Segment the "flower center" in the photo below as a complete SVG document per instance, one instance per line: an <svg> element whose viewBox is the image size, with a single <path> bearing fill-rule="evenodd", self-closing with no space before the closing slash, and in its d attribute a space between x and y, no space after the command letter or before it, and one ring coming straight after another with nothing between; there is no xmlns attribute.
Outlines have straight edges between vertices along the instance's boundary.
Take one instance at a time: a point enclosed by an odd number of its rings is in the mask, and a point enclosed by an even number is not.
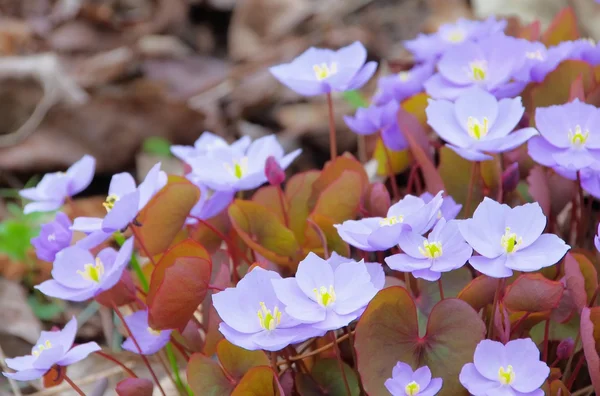
<svg viewBox="0 0 600 396"><path fill-rule="evenodd" d="M276 305L273 311L267 308L264 302L260 302L260 309L257 314L261 328L270 331L275 330L281 321L281 313Z"/></svg>
<svg viewBox="0 0 600 396"><path fill-rule="evenodd" d="M484 117L482 122L475 118L470 116L467 121L467 130L469 135L474 139L479 140L484 137L488 134L489 121L487 117Z"/></svg>
<svg viewBox="0 0 600 396"><path fill-rule="evenodd" d="M466 37L464 30L460 29L454 29L445 36L446 40L452 43L459 43L463 41Z"/></svg>
<svg viewBox="0 0 600 396"><path fill-rule="evenodd" d="M327 307L335 302L336 296L333 285L330 285L328 290L325 286L322 286L318 289L314 287L313 291L319 304L324 307Z"/></svg>
<svg viewBox="0 0 600 396"><path fill-rule="evenodd" d="M99 283L104 273L104 266L101 260L97 257L95 261L95 265L89 263L84 265L84 270L78 270L76 271L83 279L94 282Z"/></svg>
<svg viewBox="0 0 600 396"><path fill-rule="evenodd" d="M228 163L224 164L228 172L238 179L240 179L248 173L249 166L248 161L248 157L244 157L237 161L233 161L233 166Z"/></svg>
<svg viewBox="0 0 600 396"><path fill-rule="evenodd" d="M403 217L402 215L398 215L396 216L391 216L380 220L380 225L383 226L389 226L403 222Z"/></svg>
<svg viewBox="0 0 600 396"><path fill-rule="evenodd" d="M577 148L584 146L589 137L589 131L587 130L583 131L580 125L576 125L574 134L571 128L570 130L569 128L568 137L572 145L573 146Z"/></svg>
<svg viewBox="0 0 600 396"><path fill-rule="evenodd" d="M543 61L545 58L541 51L539 50L535 51L526 52L525 57L526 55L526 58L533 60Z"/></svg>
<svg viewBox="0 0 600 396"><path fill-rule="evenodd" d="M55 241L56 239L56 235L54 233L50 233L52 234L48 235L47 240L50 241Z"/></svg>
<svg viewBox="0 0 600 396"><path fill-rule="evenodd" d="M405 82L409 80L411 76L410 72L408 71L402 71L397 74L398 77L401 82Z"/></svg>
<svg viewBox="0 0 600 396"><path fill-rule="evenodd" d="M417 382L413 381L412 381L405 386L405 394L408 396L413 396L418 394L420 390L420 386Z"/></svg>
<svg viewBox="0 0 600 396"><path fill-rule="evenodd" d="M518 237L515 233L510 232L510 227L506 227L505 234L501 238L501 244L507 253L512 253L516 251L523 242L522 237Z"/></svg>
<svg viewBox="0 0 600 396"><path fill-rule="evenodd" d="M111 195L108 195L104 203L102 204L105 208L108 214L113 208L116 202L119 201L120 197L118 195L114 194L109 194Z"/></svg>
<svg viewBox="0 0 600 396"><path fill-rule="evenodd" d="M430 242L426 240L425 242L424 240L423 247L418 248L420 253L425 257L430 259L434 259L439 257L442 256L443 251L442 250L442 244L439 242Z"/></svg>
<svg viewBox="0 0 600 396"><path fill-rule="evenodd" d="M502 385L509 385L513 383L515 379L515 374L512 366L508 365L505 370L505 368L504 367L500 367L498 371L498 376L499 380Z"/></svg>
<svg viewBox="0 0 600 396"><path fill-rule="evenodd" d="M156 330L148 326L147 329L148 332L154 336L158 336L162 333L161 332L160 330Z"/></svg>
<svg viewBox="0 0 600 396"><path fill-rule="evenodd" d="M35 346L32 351L32 355L37 358L43 351L48 349L52 348L52 345L50 341L46 339L45 343L41 344Z"/></svg>
<svg viewBox="0 0 600 396"><path fill-rule="evenodd" d="M471 79L471 80L479 82L485 80L486 76L487 62L483 61L474 61L469 63L469 75Z"/></svg>
<svg viewBox="0 0 600 396"><path fill-rule="evenodd" d="M325 63L317 64L313 65L313 69L315 76L318 81L321 81L336 74L338 71L337 62L332 62L329 64Z"/></svg>

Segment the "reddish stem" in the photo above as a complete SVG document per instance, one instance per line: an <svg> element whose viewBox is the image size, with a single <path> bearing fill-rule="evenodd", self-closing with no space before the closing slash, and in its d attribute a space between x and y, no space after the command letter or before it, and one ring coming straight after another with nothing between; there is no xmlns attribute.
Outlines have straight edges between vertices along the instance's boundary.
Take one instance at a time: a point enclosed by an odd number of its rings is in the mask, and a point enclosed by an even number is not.
<svg viewBox="0 0 600 396"><path fill-rule="evenodd" d="M286 227L289 227L289 217L287 209L286 201L281 185L277 185L276 187L278 194L279 199L284 219L284 223Z"/></svg>
<svg viewBox="0 0 600 396"><path fill-rule="evenodd" d="M475 180L475 176L477 171L478 166L478 162L472 162L471 170L471 174L468 187L468 194L466 204L465 212L465 216L469 216L470 213L471 203L473 192Z"/></svg>
<svg viewBox="0 0 600 396"><path fill-rule="evenodd" d="M171 342L175 347L182 355L188 362L190 357L184 346L177 341L175 339L172 335L171 337Z"/></svg>
<svg viewBox="0 0 600 396"><path fill-rule="evenodd" d="M444 300L443 284L442 283L441 277L440 277L437 282L438 283L440 298L440 300Z"/></svg>
<svg viewBox="0 0 600 396"><path fill-rule="evenodd" d="M221 238L227 245L230 249L234 250L236 254L240 256L248 265L252 265L252 262L248 260L245 254L239 250L237 246L233 242L232 240L205 220L199 218L194 216L188 216L196 220L201 224L208 228L212 232Z"/></svg>
<svg viewBox="0 0 600 396"><path fill-rule="evenodd" d="M337 145L336 132L334 116L333 103L332 97L331 93L327 93L327 98L329 118L330 140L330 156L331 160L335 159L337 155Z"/></svg>
<svg viewBox="0 0 600 396"><path fill-rule="evenodd" d="M132 378L138 378L136 374L129 368L124 364L117 359L112 356L105 353L101 351L96 351L95 353L100 356L118 365Z"/></svg>
<svg viewBox="0 0 600 396"><path fill-rule="evenodd" d="M330 257L329 254L326 237L324 233L318 225L314 221L309 218L307 221L313 228L318 235L321 241L324 251L324 257L326 260Z"/></svg>
<svg viewBox="0 0 600 396"><path fill-rule="evenodd" d="M342 374L342 376L346 390L348 396L352 395L346 374L344 368L344 363L341 357L335 333L335 331L330 332L333 343L333 347L338 361L340 370Z"/></svg>
<svg viewBox="0 0 600 396"><path fill-rule="evenodd" d="M147 358L142 352L142 350L139 344L118 308L113 301L113 309L119 318L121 322L127 331L138 351L140 356L148 369L153 379L157 385L163 396L167 396L166 395L150 363Z"/></svg>
<svg viewBox="0 0 600 396"><path fill-rule="evenodd" d="M65 381L80 395L82 396L86 396L84 392L65 374L64 377Z"/></svg>
<svg viewBox="0 0 600 396"><path fill-rule="evenodd" d="M550 319L547 319L545 324L544 333L544 344L543 361L546 362L548 361L549 349L549 333Z"/></svg>
<svg viewBox="0 0 600 396"><path fill-rule="evenodd" d="M567 389L570 391L572 386L575 381L580 370L585 360L585 354L582 354L579 359L566 385Z"/></svg>

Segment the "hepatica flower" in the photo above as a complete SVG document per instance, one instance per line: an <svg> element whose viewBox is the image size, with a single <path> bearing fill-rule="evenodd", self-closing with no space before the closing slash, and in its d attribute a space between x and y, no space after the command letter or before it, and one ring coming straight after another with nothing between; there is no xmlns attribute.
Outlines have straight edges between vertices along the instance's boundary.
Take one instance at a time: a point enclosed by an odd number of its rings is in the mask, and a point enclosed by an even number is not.
<svg viewBox="0 0 600 396"><path fill-rule="evenodd" d="M136 217L141 209L143 209L151 198L166 184L167 178L166 174L160 170L160 163L156 163L150 170L142 183L137 188L134 178L128 173L120 173L113 176L109 188L109 193L103 205L107 212L105 218L77 217L71 229L88 233L99 231L109 234L126 228Z"/></svg>
<svg viewBox="0 0 600 396"><path fill-rule="evenodd" d="M225 148L229 148L243 152L247 149L251 142L250 137L245 136L230 145L222 138L210 132L206 131L195 141L194 146L172 145L171 150L172 154L184 162L189 163L189 159L207 155L218 149Z"/></svg>
<svg viewBox="0 0 600 396"><path fill-rule="evenodd" d="M424 64L414 66L411 70L404 71L379 78L378 83L378 89L373 99L374 103L378 105L383 105L393 101L401 102L406 99L414 95L423 91L425 81L433 75L435 65L432 61Z"/></svg>
<svg viewBox="0 0 600 396"><path fill-rule="evenodd" d="M207 220L221 213L233 200L236 192L233 190L213 191L209 189L204 185L200 183L194 183L200 190L201 194L199 200L190 211L190 215L186 221L186 224L194 224L198 223L198 219Z"/></svg>
<svg viewBox="0 0 600 396"><path fill-rule="evenodd" d="M459 223L460 232L467 242L481 256L474 256L468 261L475 269L486 275L497 278L502 278L511 276L514 270L526 272L536 271L544 267L551 266L560 260L570 248L564 241L554 234L542 234L546 224L546 219L538 203L531 203L511 208L507 205L499 203L486 197L473 213L473 218L464 220Z"/></svg>
<svg viewBox="0 0 600 396"><path fill-rule="evenodd" d="M514 149L536 135L537 131L533 128L525 128L511 133L520 120L524 112L524 108L521 103L521 98L497 100L493 95L477 87L474 87L462 93L455 103L444 100L430 100L426 112L429 124L441 138L448 142L447 146L464 158L471 161L482 161L494 158L486 153L500 153Z"/></svg>
<svg viewBox="0 0 600 396"><path fill-rule="evenodd" d="M431 281L437 281L440 277L442 272L447 272L462 267L472 255L473 250L465 241L458 228L458 220L447 221L442 218L437 223L427 238L413 232L405 232L400 235L399 246L404 253L396 254L385 258L385 261L391 269L406 272L410 272L417 278L421 278Z"/></svg>
<svg viewBox="0 0 600 396"><path fill-rule="evenodd" d="M311 252L299 264L295 277L271 280L277 297L285 306L285 312L298 321L305 323L311 323L314 328L325 331L338 329L347 325L361 315L369 302L381 288L376 288L372 281L367 267L363 261L359 262L348 261L337 265L335 271L331 264Z"/></svg>
<svg viewBox="0 0 600 396"><path fill-rule="evenodd" d="M366 108L358 108L354 116L344 116L345 122L352 131L360 135L370 135L380 131L382 139L387 147L396 151L400 151L408 146L403 134L400 130L397 121L397 113L400 106L396 101L391 101L382 106L372 105Z"/></svg>
<svg viewBox="0 0 600 396"><path fill-rule="evenodd" d="M540 389L550 372L549 368L546 363L540 360L540 354L536 345L530 338L513 340L504 345L500 342L489 340L483 340L476 346L473 363L468 363L462 368L459 378L462 385L474 396L498 395L533 396L544 396L544 391Z"/></svg>
<svg viewBox="0 0 600 396"><path fill-rule="evenodd" d="M336 51L311 47L295 59L291 63L274 66L269 69L273 76L283 84L301 95L310 96L329 93L333 91L340 92L361 88L374 74L377 66L377 62L365 62L367 57L367 51L360 42L355 42Z"/></svg>
<svg viewBox="0 0 600 396"><path fill-rule="evenodd" d="M530 140L528 144L529 155L537 162L543 165L551 167L559 166L569 170L577 171L593 165L600 157L600 133L594 130L600 121L600 110L594 106L581 102L577 100L561 105L536 109L535 121L540 135Z"/></svg>
<svg viewBox="0 0 600 396"><path fill-rule="evenodd" d="M223 322L219 326L220 331L228 341L236 345L249 350L255 350L262 349L270 351L277 351L291 344L298 343L315 336L322 336L325 332L299 322L285 312L283 303L278 300L271 281L281 279L280 275L273 271L269 271L256 267L242 278L235 288L229 288L213 296L213 304Z"/></svg>
<svg viewBox="0 0 600 396"><path fill-rule="evenodd" d="M502 34L497 34L475 42L466 42L447 51L441 58L437 65L438 73L431 77L425 84L425 90L432 98L454 100L470 87L477 86L491 93L498 98L511 97L519 94L527 83L511 80L514 69L521 65L521 59L515 55L514 41Z"/></svg>
<svg viewBox="0 0 600 396"><path fill-rule="evenodd" d="M246 151L232 148L215 149L210 156L202 156L191 159L189 163L192 168L193 176L197 182L203 184L215 190L237 191L254 189L268 181L264 171L267 158L273 156L282 169L286 169L301 152L301 148L286 155L283 149L273 134L258 139L251 143Z"/></svg>
<svg viewBox="0 0 600 396"><path fill-rule="evenodd" d="M142 354L149 355L156 353L166 345L169 341L172 330L155 330L150 327L148 321L148 311L144 310L145 311L138 311L125 317L124 319L141 349ZM130 337L122 344L122 348L134 353L139 354L139 351L131 337Z"/></svg>
<svg viewBox="0 0 600 396"><path fill-rule="evenodd" d="M392 396L434 396L442 389L442 378L433 378L430 370L427 366L423 366L413 371L410 365L402 362L398 362L392 371L392 378L385 380L385 386Z"/></svg>
<svg viewBox="0 0 600 396"><path fill-rule="evenodd" d="M462 204L457 204L451 196L447 195L448 196L443 197L443 201L437 216L439 220L439 218L443 218L447 221L455 219L458 214L462 208ZM425 203L429 203L434 197L431 193L427 192L421 194L420 198L424 200Z"/></svg>
<svg viewBox="0 0 600 396"><path fill-rule="evenodd" d="M416 39L405 41L405 46L414 56L417 61L425 61L434 60L448 50L463 43L480 39L499 32L502 32L506 26L506 21L502 20L498 21L491 17L484 21L475 21L461 18L455 23L441 25L437 32L432 34L419 34Z"/></svg>
<svg viewBox="0 0 600 396"><path fill-rule="evenodd" d="M383 289L385 282L385 274L382 267L380 263L372 262L365 262L364 264L370 277L370 281L377 290ZM343 263L351 263L359 265L363 265L361 263L346 257L342 256L333 251L331 255L327 261L327 262L331 267L334 271Z"/></svg>
<svg viewBox="0 0 600 396"><path fill-rule="evenodd" d="M74 342L77 329L77 322L75 318L72 318L61 331L42 332L30 355L6 359L6 365L17 372L11 373L3 372L3 375L14 380L27 381L40 378L55 365L64 367L85 359L88 355L101 349L96 342L90 342L73 347Z"/></svg>
<svg viewBox="0 0 600 396"><path fill-rule="evenodd" d="M20 196L32 201L24 206L24 214L35 212L43 212L56 210L64 204L66 198L74 196L84 190L91 182L94 174L95 166L95 160L92 156L86 155L65 171L46 174L36 187L23 189L19 192Z"/></svg>
<svg viewBox="0 0 600 396"><path fill-rule="evenodd" d="M371 251L386 250L397 244L401 233L405 231L412 231L421 235L429 230L438 219L438 214L443 200L441 191L428 203L416 196L408 195L389 208L386 218L378 217L365 218L360 220L348 220L341 224L335 225L341 238L346 242L355 247L365 251Z"/></svg>
<svg viewBox="0 0 600 396"><path fill-rule="evenodd" d="M70 246L72 235L70 228L72 224L68 216L61 212L58 212L54 221L42 225L39 236L31 239L31 244L34 246L38 259L50 262L54 261L56 253Z"/></svg>
<svg viewBox="0 0 600 396"><path fill-rule="evenodd" d="M88 250L75 246L69 247L58 253L53 264L52 275L53 279L48 280L35 287L47 296L72 301L84 301L112 288L119 280L131 257L133 246L133 238L129 238L123 245L118 252L111 248L104 248L95 258Z"/></svg>

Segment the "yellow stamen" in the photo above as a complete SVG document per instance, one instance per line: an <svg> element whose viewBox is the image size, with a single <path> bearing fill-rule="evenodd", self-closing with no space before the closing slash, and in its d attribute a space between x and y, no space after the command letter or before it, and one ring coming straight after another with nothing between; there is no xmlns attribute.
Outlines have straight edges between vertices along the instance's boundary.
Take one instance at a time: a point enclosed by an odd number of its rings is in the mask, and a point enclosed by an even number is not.
<svg viewBox="0 0 600 396"><path fill-rule="evenodd" d="M528 52L525 54L526 58L530 59L534 60L533 59L537 60L542 61L544 60L544 56L540 50L536 50L538 51L534 51Z"/></svg>
<svg viewBox="0 0 600 396"><path fill-rule="evenodd" d="M419 251L423 256L427 258L434 259L439 257L442 256L443 251L442 250L442 244L439 242L430 242L426 240L423 244L423 247L418 247Z"/></svg>
<svg viewBox="0 0 600 396"><path fill-rule="evenodd" d="M510 227L506 227L505 234L501 238L501 244L507 253L512 253L516 251L523 242L522 237L518 237L515 233L510 233Z"/></svg>
<svg viewBox="0 0 600 396"><path fill-rule="evenodd" d="M264 302L260 302L260 309L257 314L261 328L270 331L275 330L281 321L281 313L276 305L273 311L267 308Z"/></svg>
<svg viewBox="0 0 600 396"><path fill-rule="evenodd" d="M317 64L313 65L313 70L315 74L317 80L320 81L332 76L338 72L337 62L333 62L329 64L325 63Z"/></svg>
<svg viewBox="0 0 600 396"><path fill-rule="evenodd" d="M486 76L487 63L484 61L476 61L469 63L469 72L470 78L474 81L481 81L485 80Z"/></svg>
<svg viewBox="0 0 600 396"><path fill-rule="evenodd" d="M147 329L149 333L153 335L154 336L159 336L161 333L161 331L153 329L154 328L148 327Z"/></svg>
<svg viewBox="0 0 600 396"><path fill-rule="evenodd" d="M504 367L500 367L498 371L498 376L499 380L502 385L509 385L513 383L515 379L515 374L512 366L508 365L506 369Z"/></svg>
<svg viewBox="0 0 600 396"><path fill-rule="evenodd" d="M449 33L446 37L446 40L452 43L458 43L462 42L466 38L466 34L465 33L462 29L455 29Z"/></svg>
<svg viewBox="0 0 600 396"><path fill-rule="evenodd" d="M52 348L52 345L50 341L46 339L45 343L35 346L32 351L32 355L37 358L43 351L48 349Z"/></svg>
<svg viewBox="0 0 600 396"><path fill-rule="evenodd" d="M400 81L405 82L409 80L411 76L410 72L408 71L402 71L397 74Z"/></svg>
<svg viewBox="0 0 600 396"><path fill-rule="evenodd" d="M84 270L78 270L76 271L83 279L94 282L99 283L104 273L104 265L98 256L95 260L96 264L84 264Z"/></svg>
<svg viewBox="0 0 600 396"><path fill-rule="evenodd" d="M113 208L116 202L119 201L120 197L115 194L111 194L109 195L108 195L105 201L102 205L104 206L108 214Z"/></svg>
<svg viewBox="0 0 600 396"><path fill-rule="evenodd" d="M580 125L576 125L575 129L575 133L570 129L568 133L568 137L571 142L572 145L576 147L580 147L584 146L586 142L589 137L589 132L588 130L582 131L582 129Z"/></svg>
<svg viewBox="0 0 600 396"><path fill-rule="evenodd" d="M240 179L248 173L249 167L248 161L248 157L244 157L237 161L233 161L233 167L230 163L225 163L224 165L228 172L238 179Z"/></svg>
<svg viewBox="0 0 600 396"><path fill-rule="evenodd" d="M321 306L326 307L330 305L336 301L336 296L333 285L330 285L329 289L322 285L319 289L315 288L314 287L313 291L316 297L317 301Z"/></svg>
<svg viewBox="0 0 600 396"><path fill-rule="evenodd" d="M380 225L383 226L389 226L403 222L403 216L401 215L397 215L399 216L393 216L387 217L381 220L380 221Z"/></svg>
<svg viewBox="0 0 600 396"><path fill-rule="evenodd" d="M417 382L413 381L412 381L405 386L405 392L407 396L413 396L418 394L420 390L420 386Z"/></svg>
<svg viewBox="0 0 600 396"><path fill-rule="evenodd" d="M488 134L489 122L488 118L486 117L483 118L483 122L481 122L477 119L473 117L468 117L467 124L467 130L469 135L476 140L480 140Z"/></svg>

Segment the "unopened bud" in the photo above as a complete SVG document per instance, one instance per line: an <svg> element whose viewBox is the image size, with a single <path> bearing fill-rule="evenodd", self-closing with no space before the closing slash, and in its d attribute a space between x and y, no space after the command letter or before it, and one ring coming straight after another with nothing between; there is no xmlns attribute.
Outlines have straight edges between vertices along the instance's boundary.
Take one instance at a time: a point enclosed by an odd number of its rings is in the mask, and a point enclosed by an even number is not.
<svg viewBox="0 0 600 396"><path fill-rule="evenodd" d="M510 192L514 191L517 187L520 180L520 175L519 166L517 161L509 166L505 169L502 175L502 187L505 192Z"/></svg>
<svg viewBox="0 0 600 396"><path fill-rule="evenodd" d="M557 348L557 357L561 360L569 358L573 352L575 345L574 340L570 337L565 339L560 342Z"/></svg>
<svg viewBox="0 0 600 396"><path fill-rule="evenodd" d="M277 161L274 156L269 156L266 161L265 166L265 174L269 183L272 185L279 185L285 181L286 177L285 173Z"/></svg>

